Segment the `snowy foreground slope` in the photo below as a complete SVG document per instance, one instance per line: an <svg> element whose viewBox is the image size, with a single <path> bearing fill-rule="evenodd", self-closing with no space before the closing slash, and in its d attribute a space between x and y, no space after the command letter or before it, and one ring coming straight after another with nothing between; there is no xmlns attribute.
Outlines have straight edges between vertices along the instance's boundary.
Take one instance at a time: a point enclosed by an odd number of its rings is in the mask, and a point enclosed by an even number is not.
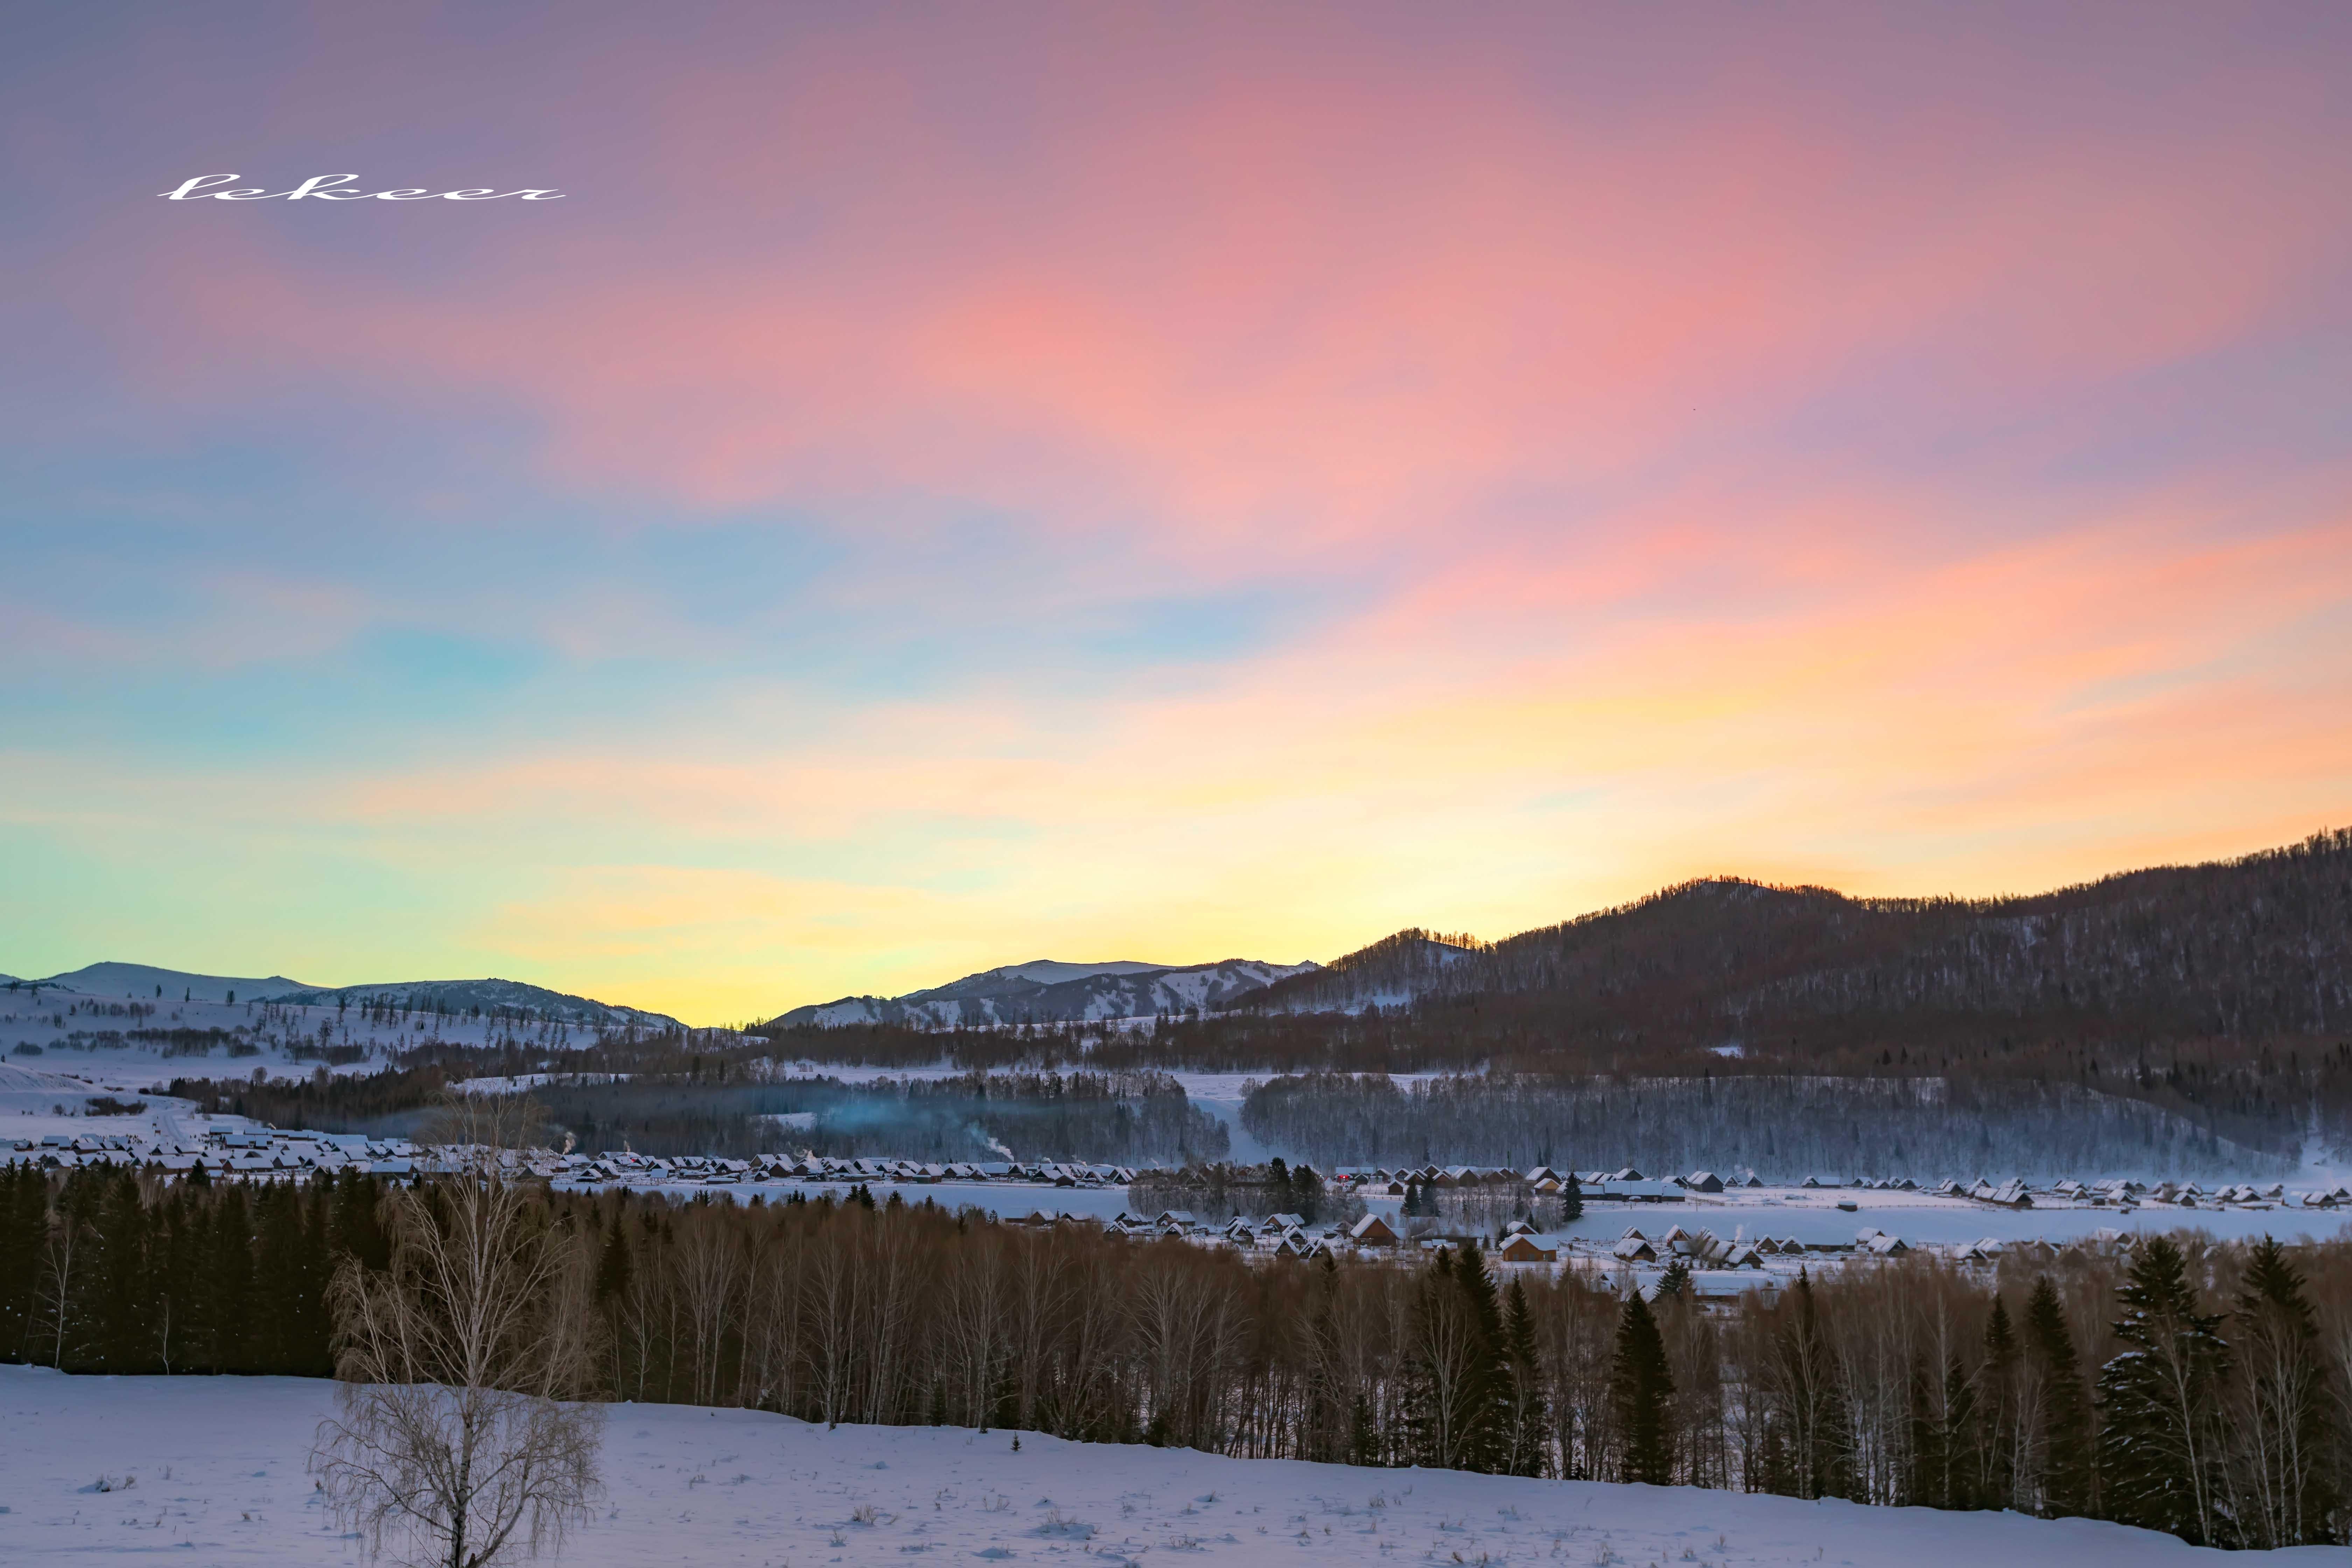
<svg viewBox="0 0 2352 1568"><path fill-rule="evenodd" d="M761 1413L667 1405L612 1406L604 1461L609 1493L593 1524L572 1538L561 1561L605 1568L646 1563L774 1565L1011 1561L1091 1565L1151 1559L1232 1563L1678 1563L2139 1568L2226 1555L2110 1524L1826 1504L1717 1492L1223 1458L1182 1450L1069 1444L1034 1434L978 1436L961 1429L846 1427L833 1432ZM324 1518L303 1465L311 1431L332 1400L328 1383L279 1378L72 1378L43 1370L0 1368L0 1563L85 1563L157 1553L185 1563L359 1563L362 1549ZM2229 1561L2344 1562L2342 1549L2305 1548L2285 1552L2226 1554Z"/></svg>

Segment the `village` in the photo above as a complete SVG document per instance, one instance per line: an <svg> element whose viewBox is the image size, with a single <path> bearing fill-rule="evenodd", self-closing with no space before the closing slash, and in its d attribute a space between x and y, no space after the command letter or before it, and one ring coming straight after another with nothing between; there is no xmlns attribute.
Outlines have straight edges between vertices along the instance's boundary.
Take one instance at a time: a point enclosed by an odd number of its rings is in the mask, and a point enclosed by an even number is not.
<svg viewBox="0 0 2352 1568"><path fill-rule="evenodd" d="M2218 1185L2109 1178L2091 1183L1813 1176L1775 1186L1750 1171L1649 1176L1637 1168L1514 1171L1458 1165L1289 1170L1289 1178L1324 1194L1322 1219L1297 1212L1208 1214L1180 1207L1131 1208L1130 1187L1171 1173L1102 1163L1044 1161L943 1162L779 1154L752 1159L546 1150L513 1156L520 1171L565 1192L626 1190L685 1199L778 1202L819 1198L981 1210L1000 1223L1033 1228L1083 1225L1142 1242L1170 1237L1270 1263L1339 1258L1402 1261L1475 1242L1502 1269L1587 1274L1618 1290L1685 1291L1703 1304L1728 1305L1753 1292L1771 1297L1798 1274L1931 1252L1966 1268L1995 1268L2003 1257L2084 1245L2128 1248L2141 1233L2227 1224L2246 1234L2303 1221L2335 1222L2352 1196L2343 1184L2290 1192L2284 1184ZM457 1152L404 1139L252 1126L236 1118L197 1116L201 1130L171 1133L58 1131L0 1142L0 1161L63 1171L87 1166L131 1168L170 1179L282 1183L351 1172L398 1182L452 1168ZM1265 1168L1242 1167L1230 1194L1244 1199ZM1983 1234L1965 1220L2006 1221Z"/></svg>

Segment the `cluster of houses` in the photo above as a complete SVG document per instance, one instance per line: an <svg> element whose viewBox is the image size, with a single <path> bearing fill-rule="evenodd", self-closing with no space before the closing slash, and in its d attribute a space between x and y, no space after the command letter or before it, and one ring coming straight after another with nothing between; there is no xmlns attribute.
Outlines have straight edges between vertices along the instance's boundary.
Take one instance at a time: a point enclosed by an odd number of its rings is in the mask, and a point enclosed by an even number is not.
<svg viewBox="0 0 2352 1568"><path fill-rule="evenodd" d="M405 1176L434 1166L430 1152L406 1141L269 1129L259 1131L214 1131L194 1140L174 1140L121 1134L53 1134L0 1143L0 1163L30 1163L55 1169L117 1165L186 1175L201 1163L208 1174L262 1180L354 1169L375 1174Z"/></svg>
<svg viewBox="0 0 2352 1568"><path fill-rule="evenodd" d="M795 1156L776 1155L750 1160L697 1156L659 1157L625 1152L586 1156L574 1153L559 1157L548 1173L559 1179L586 1184L632 1183L724 1184L756 1182L876 1183L908 1184L1006 1182L1055 1186L1102 1188L1127 1185L1137 1178L1133 1168L1107 1164L1054 1162L920 1162L887 1158L840 1158L805 1154Z"/></svg>
<svg viewBox="0 0 2352 1568"><path fill-rule="evenodd" d="M1513 1265L1660 1266L1681 1261L1690 1272L1700 1296L1729 1298L1751 1289L1775 1288L1775 1281L1758 1278L1781 1260L1824 1259L1845 1256L1894 1258L1913 1250L1903 1239L1871 1227L1861 1230L1853 1241L1801 1242L1795 1238L1723 1239L1708 1230L1691 1231L1677 1224L1654 1237L1630 1226L1616 1242L1540 1234L1529 1221L1509 1221L1486 1253L1493 1261ZM1349 1226L1311 1226L1297 1214L1234 1217L1212 1225L1183 1210L1165 1210L1153 1216L1123 1212L1103 1225L1109 1233L1140 1238L1171 1237L1262 1255L1311 1259L1326 1255L1378 1254L1405 1247L1415 1254L1462 1244L1459 1236L1408 1240L1380 1213L1368 1214ZM1038 1211L1012 1222L1037 1226L1098 1223ZM1978 1246L1998 1251L2000 1244L1988 1241Z"/></svg>
<svg viewBox="0 0 2352 1568"><path fill-rule="evenodd" d="M1522 1172L1505 1168L1462 1165L1431 1166L1337 1171L1332 1179L1360 1194L1402 1197L1414 1185L1429 1188L1502 1188L1526 1190L1538 1195L1558 1194L1572 1186L1586 1199L1633 1201L1679 1201L1689 1193L1719 1194L1731 1187L1765 1185L1752 1172L1727 1178L1706 1170L1656 1180L1628 1165L1616 1171L1559 1171L1545 1165Z"/></svg>
<svg viewBox="0 0 2352 1568"><path fill-rule="evenodd" d="M1141 1238L1173 1237L1213 1247L1229 1247L1273 1257L1312 1258L1330 1254L1391 1248L1401 1245L1401 1239L1388 1220L1378 1215L1366 1215L1347 1226L1336 1224L1312 1225L1296 1212L1255 1217L1236 1215L1219 1223L1204 1222L1190 1211L1170 1209L1150 1217L1125 1211L1101 1225L1110 1234ZM1042 1226L1061 1223L1097 1223L1071 1216L1051 1216L1039 1210L1012 1223Z"/></svg>
<svg viewBox="0 0 2352 1568"><path fill-rule="evenodd" d="M446 1165L438 1151L409 1141L279 1129L213 1130L190 1142L115 1133L57 1134L0 1142L0 1162L26 1162L59 1169L86 1165L123 1165L186 1174L201 1163L208 1174L264 1179L354 1169L369 1173L404 1177ZM551 1181L578 1184L717 1185L757 1182L921 1184L1009 1182L1060 1187L1121 1188L1136 1179L1130 1167L1077 1163L922 1163L893 1159L840 1159L809 1155L744 1160L708 1156L657 1157L629 1152L593 1155L542 1151L515 1157L517 1168Z"/></svg>
<svg viewBox="0 0 2352 1568"><path fill-rule="evenodd" d="M2075 1206L2111 1207L2127 1211L2143 1204L2160 1204L2187 1208L2251 1207L2254 1208L2295 1207L2330 1209L2352 1203L2352 1189L2342 1185L2290 1194L2283 1183L2219 1184L2210 1189L2193 1181L2147 1183L2126 1178L2111 1178L2088 1184L2064 1178L2041 1190L2044 1199ZM1946 1180L1932 1189L1937 1194L1962 1197L2003 1207L2028 1208L2033 1206L2033 1192L2016 1178L1997 1186L1981 1178L1970 1185Z"/></svg>
<svg viewBox="0 0 2352 1568"><path fill-rule="evenodd" d="M2039 1188L2015 1176L1999 1184L1981 1176L1971 1182L1946 1178L1927 1188L1911 1177L1806 1177L1795 1184L1800 1190L1919 1191L2008 1208L2032 1209L2038 1194L2046 1202L2128 1208L2148 1202L2194 1208L2232 1205L2331 1208L2352 1204L2352 1189L2342 1185L2289 1195L2282 1183L2222 1184L2208 1188L2193 1181L2148 1183L2116 1177L2087 1184L2067 1178ZM1561 1172L1544 1165L1522 1172L1496 1167L1435 1166L1337 1170L1331 1179L1362 1194L1402 1196L1413 1185L1434 1189L1505 1188L1546 1196L1573 1186L1587 1201L1675 1202L1694 1194L1712 1194L1768 1185L1755 1172L1744 1170L1727 1177L1706 1169L1654 1180L1631 1165L1613 1171Z"/></svg>
<svg viewBox="0 0 2352 1568"><path fill-rule="evenodd" d="M2283 1183L2218 1184L2210 1189L2193 1181L2147 1184L2127 1179L2111 1179L2087 1186L2069 1180L2056 1183L2051 1191L2057 1196L2098 1206L2132 1207L2143 1203L2165 1204L2186 1208L2249 1207L2252 1208L2292 1207L2333 1209L2352 1203L2352 1188L2342 1184L2289 1195Z"/></svg>
<svg viewBox="0 0 2352 1568"><path fill-rule="evenodd" d="M941 1162L778 1154L755 1159L541 1152L517 1159L532 1174L566 1184L669 1186L781 1183L924 1184L998 1183L1099 1190L1127 1187L1138 1175L1129 1166L1076 1162ZM194 1139L171 1140L133 1133L81 1132L0 1141L0 1162L29 1162L54 1168L117 1163L184 1173L202 1162L209 1175L265 1179L353 1169L389 1177L439 1168L437 1152L405 1140L263 1128L209 1131ZM1338 1169L1317 1177L1362 1197L1402 1197L1410 1188L1471 1189L1540 1198L1573 1188L1588 1202L1671 1203L1766 1184L1750 1171L1726 1177L1706 1169L1654 1180L1634 1167L1586 1171L1427 1165ZM2283 1183L2202 1184L2116 1178L2087 1184L2064 1179L2044 1186L1982 1179L1940 1181L1925 1193L2018 1210L2043 1205L2130 1209L2160 1204L2187 1209L2352 1207L2352 1187L2339 1185L2289 1194ZM1334 1248L1383 1248L1404 1244L1391 1221L1374 1213L1352 1227L1309 1227L1289 1215L1207 1226L1181 1214L1112 1222L1129 1232L1147 1229L1305 1256ZM1570 1244L1547 1241L1522 1220L1506 1232L1496 1255L1508 1261L1551 1261ZM1745 1250L1753 1259L1722 1263L1731 1270L1759 1266L1781 1252L1829 1249L1768 1238L1726 1245L1725 1258ZM1798 1188L1924 1191L1912 1178L1806 1178ZM1635 1231L1619 1242L1675 1246L1690 1238L1677 1226L1655 1244ZM1873 1247L1866 1231L1849 1251Z"/></svg>

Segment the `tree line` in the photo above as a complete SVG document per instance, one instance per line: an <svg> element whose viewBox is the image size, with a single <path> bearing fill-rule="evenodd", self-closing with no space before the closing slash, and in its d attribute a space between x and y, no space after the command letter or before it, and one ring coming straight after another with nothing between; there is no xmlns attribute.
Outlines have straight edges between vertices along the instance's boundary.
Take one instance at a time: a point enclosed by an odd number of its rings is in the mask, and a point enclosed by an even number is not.
<svg viewBox="0 0 2352 1568"><path fill-rule="evenodd" d="M325 1293L338 1257L350 1255L380 1268L388 1255L376 1215L383 1191L373 1178L352 1174L299 1184L213 1181L202 1171L178 1182L112 1168L81 1170L61 1179L26 1163L0 1166L0 1359L90 1373L329 1374L334 1367Z"/></svg>
<svg viewBox="0 0 2352 1568"><path fill-rule="evenodd" d="M1191 1103L1176 1079L1158 1072L1022 1071L848 1083L824 1077L769 1079L726 1058L691 1057L665 1072L639 1072L618 1081L556 1078L526 1091L559 1139L567 1132L583 1152L741 1157L803 1152L845 1158L885 1156L929 1161L1069 1160L1120 1163L1218 1159L1228 1152L1230 1134L1220 1120ZM174 1079L168 1090L205 1112L238 1115L267 1124L379 1136L414 1136L437 1113L454 1073L436 1062L367 1074L236 1079Z"/></svg>
<svg viewBox="0 0 2352 1568"><path fill-rule="evenodd" d="M1303 1074L1274 1078L1254 1087L1241 1110L1242 1126L1262 1141L1330 1165L1475 1163L1520 1169L1580 1162L1616 1168L1628 1163L1655 1177L1708 1168L1725 1175L1750 1169L1770 1181L1909 1175L1921 1181L1994 1175L2284 1180L2295 1168L2284 1156L2237 1144L2166 1110L2070 1084L1905 1079L1743 1076L1577 1080L1514 1074L1452 1075L1401 1084L1383 1075Z"/></svg>
<svg viewBox="0 0 2352 1568"><path fill-rule="evenodd" d="M1032 1229L891 1199L738 1205L608 1193L532 1197L530 1224L562 1235L593 1332L589 1380L609 1397L759 1407L823 1423L950 1424L1267 1457L1684 1484L1898 1504L2110 1518L2223 1546L2347 1541L2352 1481L2352 1245L2217 1247L2190 1238L2014 1257L1990 1277L1927 1256L1851 1266L1727 1306L1701 1304L1676 1270L1646 1300L1612 1275L1499 1270L1468 1243L1432 1258L1300 1263L1064 1225ZM247 1185L95 1171L58 1175L18 1167L0 1179L0 1355L89 1373L325 1372L333 1363L326 1293L340 1258L378 1271L388 1255L381 1191L369 1176Z"/></svg>
<svg viewBox="0 0 2352 1568"><path fill-rule="evenodd" d="M1020 1071L846 1083L829 1078L720 1081L634 1079L608 1084L551 1083L530 1091L555 1131L569 1131L592 1153L629 1146L641 1152L752 1154L801 1152L843 1158L881 1156L931 1161L1068 1160L1120 1163L1216 1158L1227 1152L1231 1134L1218 1119L1191 1103L1176 1079L1157 1072Z"/></svg>
<svg viewBox="0 0 2352 1568"><path fill-rule="evenodd" d="M1277 1156L1263 1165L1236 1165L1223 1162L1188 1163L1176 1168L1141 1172L1129 1188L1129 1206L1148 1217L1171 1210L1190 1212L1202 1221L1219 1221L1238 1215L1255 1218L1294 1213L1309 1226L1333 1221L1351 1221L1361 1216L1366 1206L1341 1188L1335 1194L1309 1163L1293 1167Z"/></svg>

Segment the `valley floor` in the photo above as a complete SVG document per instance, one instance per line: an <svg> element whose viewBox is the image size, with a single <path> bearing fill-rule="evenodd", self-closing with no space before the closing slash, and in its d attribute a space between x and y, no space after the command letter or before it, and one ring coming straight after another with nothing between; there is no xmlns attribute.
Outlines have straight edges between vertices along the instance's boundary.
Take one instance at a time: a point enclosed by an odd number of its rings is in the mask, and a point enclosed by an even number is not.
<svg viewBox="0 0 2352 1568"><path fill-rule="evenodd" d="M604 1463L608 1490L594 1522L573 1537L559 1559L572 1564L798 1565L1012 1561L1094 1565L1165 1559L1232 1564L1399 1563L1844 1564L1919 1568L1998 1563L2004 1568L2153 1568L2191 1561L2343 1563L2340 1547L2225 1555L2113 1524L1822 1503L1730 1493L1225 1458L1183 1450L1068 1444L1050 1437L946 1428L819 1427L756 1412L628 1405L611 1406ZM332 1384L292 1378L75 1378L41 1369L0 1366L0 1561L18 1567L155 1555L186 1564L360 1564L362 1544L326 1520L304 1463L313 1427L331 1405Z"/></svg>

